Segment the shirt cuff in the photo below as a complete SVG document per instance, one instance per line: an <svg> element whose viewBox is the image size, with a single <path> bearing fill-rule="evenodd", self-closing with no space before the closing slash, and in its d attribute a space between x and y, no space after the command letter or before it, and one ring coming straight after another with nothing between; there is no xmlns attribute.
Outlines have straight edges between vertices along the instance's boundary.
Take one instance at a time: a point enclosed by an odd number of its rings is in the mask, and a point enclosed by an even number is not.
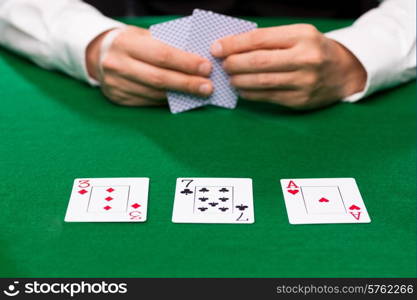
<svg viewBox="0 0 417 300"><path fill-rule="evenodd" d="M370 11L358 19L352 26L329 32L326 36L340 43L355 55L366 71L367 79L364 90L358 93L349 96L342 100L348 102L354 102L378 90L396 85L407 80L412 77L412 73L415 69L409 67L408 59L411 53L416 53L411 51L410 46L415 45L415 30L411 30L411 26L415 27L415 17L410 16L410 12L406 9L405 4L413 6L414 1L403 1L400 3L396 1L384 1L379 8Z"/></svg>
<svg viewBox="0 0 417 300"><path fill-rule="evenodd" d="M371 85L372 78L378 70L371 62L373 61L368 59L369 53L366 45L369 45L369 41L366 41L366 37L364 37L356 32L356 30L351 27L341 29L337 30L324 34L329 38L334 40L341 44L351 52L355 56L365 69L366 75L366 81L365 86L363 90L354 94L345 97L342 101L349 102L355 102L365 97L374 91L377 87L375 84Z"/></svg>
<svg viewBox="0 0 417 300"><path fill-rule="evenodd" d="M94 86L98 85L98 82L89 76L86 65L86 51L87 47L92 40L102 33L111 29L120 28L127 26L122 23L104 16L98 12L93 12L89 9L79 9L76 14L72 11L69 19L64 16L55 28L56 33L54 41L56 49L55 53L59 53L56 62L55 67L74 77L85 81Z"/></svg>

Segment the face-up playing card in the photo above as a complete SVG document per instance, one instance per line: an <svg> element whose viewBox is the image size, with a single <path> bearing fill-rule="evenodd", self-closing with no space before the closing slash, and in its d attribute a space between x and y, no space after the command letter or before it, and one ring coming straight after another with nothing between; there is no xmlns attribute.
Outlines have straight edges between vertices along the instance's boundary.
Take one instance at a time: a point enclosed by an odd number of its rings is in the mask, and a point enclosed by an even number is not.
<svg viewBox="0 0 417 300"><path fill-rule="evenodd" d="M281 179L281 185L283 192L289 220L290 224L314 224L337 223L367 223L371 222L370 218L359 191L355 179L351 178L325 178L321 179Z"/></svg>
<svg viewBox="0 0 417 300"><path fill-rule="evenodd" d="M185 48L190 26L191 16L157 24L150 27L150 31L153 37L171 46L181 49ZM203 106L208 104L209 100L199 99L190 99L185 104L180 97L183 93L175 92L168 92L167 95L169 106L172 113L177 113L183 111L192 109Z"/></svg>
<svg viewBox="0 0 417 300"><path fill-rule="evenodd" d="M65 222L142 222L146 221L147 215L147 208L149 181L149 178L84 178L80 179L75 179L65 218Z"/></svg>
<svg viewBox="0 0 417 300"><path fill-rule="evenodd" d="M177 178L172 221L175 223L226 223L243 224L254 223L254 213L252 189L252 180L247 178Z"/></svg>

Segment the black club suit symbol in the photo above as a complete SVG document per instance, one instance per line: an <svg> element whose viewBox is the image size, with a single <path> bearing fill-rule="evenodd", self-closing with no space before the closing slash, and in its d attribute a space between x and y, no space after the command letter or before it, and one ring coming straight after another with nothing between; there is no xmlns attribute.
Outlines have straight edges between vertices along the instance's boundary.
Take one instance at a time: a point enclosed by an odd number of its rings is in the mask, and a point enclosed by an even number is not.
<svg viewBox="0 0 417 300"><path fill-rule="evenodd" d="M248 208L248 206L241 204L239 205L238 205L235 207L241 211L243 211Z"/></svg>
<svg viewBox="0 0 417 300"><path fill-rule="evenodd" d="M222 188L218 191L221 192L225 193L230 191L226 188Z"/></svg>
<svg viewBox="0 0 417 300"><path fill-rule="evenodd" d="M208 192L210 191L206 188L204 187L199 190L199 192L205 193L203 192Z"/></svg>
<svg viewBox="0 0 417 300"><path fill-rule="evenodd" d="M200 201L204 202L208 200L210 198L206 197L201 197L197 199L201 200Z"/></svg>
<svg viewBox="0 0 417 300"><path fill-rule="evenodd" d="M186 195L194 193L189 189L187 188L185 189L184 190L179 193L181 193Z"/></svg>
<svg viewBox="0 0 417 300"><path fill-rule="evenodd" d="M225 202L230 199L226 197L222 197L218 199L221 200L219 201Z"/></svg>
<svg viewBox="0 0 417 300"><path fill-rule="evenodd" d="M223 211L221 212L225 212L230 208L225 207L219 207L219 210Z"/></svg>

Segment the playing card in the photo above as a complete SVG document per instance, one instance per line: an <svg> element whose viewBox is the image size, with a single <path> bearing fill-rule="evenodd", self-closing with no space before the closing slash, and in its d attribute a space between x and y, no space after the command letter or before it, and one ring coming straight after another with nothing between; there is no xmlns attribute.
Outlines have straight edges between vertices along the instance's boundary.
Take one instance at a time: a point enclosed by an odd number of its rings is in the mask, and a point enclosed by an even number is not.
<svg viewBox="0 0 417 300"><path fill-rule="evenodd" d="M147 208L149 181L149 178L82 178L74 180L73 187L65 218L65 222L142 222L146 221L147 215Z"/></svg>
<svg viewBox="0 0 417 300"><path fill-rule="evenodd" d="M210 52L211 45L216 40L226 36L246 32L256 28L257 24L255 23L199 9L195 9L191 18L186 43L184 50L197 54L210 60L213 66L213 69L210 78L214 85L214 92L210 97L204 98L199 97L189 94L173 92L171 97L171 101L176 100L176 104L171 111L177 113L191 109L190 103L197 101L203 101L203 105L210 104L231 109L236 107L238 95L235 89L230 84L229 77L222 67L222 60L213 57Z"/></svg>
<svg viewBox="0 0 417 300"><path fill-rule="evenodd" d="M244 178L177 178L174 204L172 221L175 223L233 223L237 224L248 223L254 223L254 213L252 189L252 179Z"/></svg>
<svg viewBox="0 0 417 300"><path fill-rule="evenodd" d="M191 19L193 17L189 16L170 21L157 24L150 27L150 31L153 37L171 46L184 50L188 36ZM189 99L186 103L181 99L180 95L185 95L184 93L178 92L173 92L171 91L167 93L168 102L171 113L177 113L182 111L189 110L199 107L207 105L209 101L204 99Z"/></svg>
<svg viewBox="0 0 417 300"><path fill-rule="evenodd" d="M281 179L281 185L283 192L289 220L290 224L308 224L341 223L367 223L371 222L370 218L354 178L324 178L320 179Z"/></svg>
<svg viewBox="0 0 417 300"><path fill-rule="evenodd" d="M149 30L154 38L159 40L174 47L181 49L185 49L190 24L191 16L180 18L177 19L161 23L150 26Z"/></svg>

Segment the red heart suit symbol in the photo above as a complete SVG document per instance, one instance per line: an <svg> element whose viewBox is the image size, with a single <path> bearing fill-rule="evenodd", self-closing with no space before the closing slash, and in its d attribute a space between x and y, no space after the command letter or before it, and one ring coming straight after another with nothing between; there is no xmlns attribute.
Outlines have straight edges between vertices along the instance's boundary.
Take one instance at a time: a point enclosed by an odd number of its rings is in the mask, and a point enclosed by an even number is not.
<svg viewBox="0 0 417 300"><path fill-rule="evenodd" d="M360 207L359 207L355 205L352 205L348 208L351 210L360 210Z"/></svg>
<svg viewBox="0 0 417 300"><path fill-rule="evenodd" d="M298 193L300 191L298 190L288 190L288 192L294 195Z"/></svg>
<svg viewBox="0 0 417 300"><path fill-rule="evenodd" d="M319 199L319 202L329 202L329 200L323 197L324 198Z"/></svg>

